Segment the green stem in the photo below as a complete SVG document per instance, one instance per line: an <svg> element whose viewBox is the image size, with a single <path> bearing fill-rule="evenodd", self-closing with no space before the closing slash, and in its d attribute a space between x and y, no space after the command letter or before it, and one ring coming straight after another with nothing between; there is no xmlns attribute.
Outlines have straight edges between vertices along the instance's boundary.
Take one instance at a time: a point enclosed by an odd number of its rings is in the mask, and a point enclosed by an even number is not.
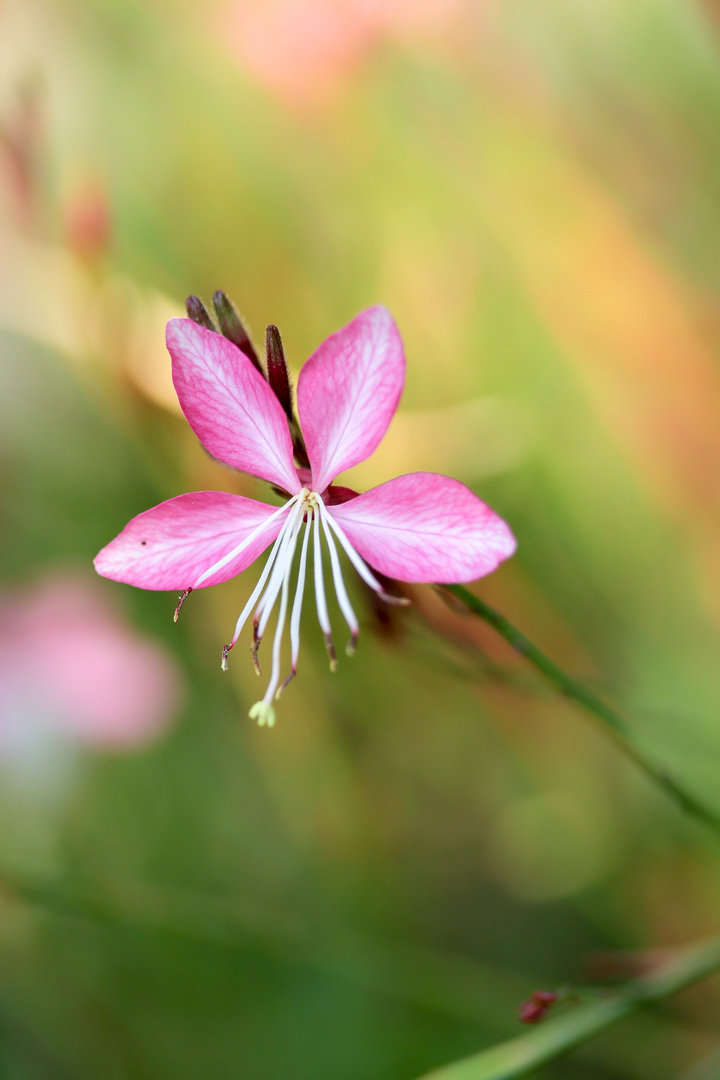
<svg viewBox="0 0 720 1080"><path fill-rule="evenodd" d="M657 1002L674 994L720 969L720 937L681 951L650 974L627 984L621 992L600 1001L576 1007L526 1034L428 1074L423 1080L514 1080L559 1057L646 1005Z"/></svg>
<svg viewBox="0 0 720 1080"><path fill-rule="evenodd" d="M679 804L684 811L720 835L720 816L701 802L672 776L665 766L654 761L638 748L634 741L632 728L625 719L582 684L568 676L536 646L501 614L461 585L444 585L440 587L455 596L472 612L494 628L509 644L531 664L562 694L576 703L601 724L624 754L641 770Z"/></svg>

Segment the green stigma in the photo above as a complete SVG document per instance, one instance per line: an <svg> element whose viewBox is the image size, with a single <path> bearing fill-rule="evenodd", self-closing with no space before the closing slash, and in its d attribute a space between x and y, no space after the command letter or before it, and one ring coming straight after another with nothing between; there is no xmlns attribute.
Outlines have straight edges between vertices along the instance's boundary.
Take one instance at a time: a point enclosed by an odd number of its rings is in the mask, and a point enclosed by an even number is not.
<svg viewBox="0 0 720 1080"><path fill-rule="evenodd" d="M249 718L257 720L259 726L274 727L276 716L275 710L273 706L264 701L258 701L253 705L249 711Z"/></svg>

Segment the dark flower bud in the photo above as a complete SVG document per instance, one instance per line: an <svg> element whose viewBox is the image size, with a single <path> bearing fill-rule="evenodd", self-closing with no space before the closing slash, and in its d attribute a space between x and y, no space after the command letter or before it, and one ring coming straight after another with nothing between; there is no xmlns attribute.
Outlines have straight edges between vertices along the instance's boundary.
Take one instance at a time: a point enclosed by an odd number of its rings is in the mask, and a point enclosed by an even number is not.
<svg viewBox="0 0 720 1080"><path fill-rule="evenodd" d="M203 303L197 296L191 295L186 300L185 304L188 317L199 325L211 331L217 332L217 328L214 325Z"/></svg>
<svg viewBox="0 0 720 1080"><path fill-rule="evenodd" d="M261 363L250 338L242 323L235 307L223 291L219 290L213 294L213 304L221 333L244 353L260 373L264 375Z"/></svg>
<svg viewBox="0 0 720 1080"><path fill-rule="evenodd" d="M290 422L294 424L292 389L280 333L276 326L268 325L266 332L267 376L271 387L284 410Z"/></svg>

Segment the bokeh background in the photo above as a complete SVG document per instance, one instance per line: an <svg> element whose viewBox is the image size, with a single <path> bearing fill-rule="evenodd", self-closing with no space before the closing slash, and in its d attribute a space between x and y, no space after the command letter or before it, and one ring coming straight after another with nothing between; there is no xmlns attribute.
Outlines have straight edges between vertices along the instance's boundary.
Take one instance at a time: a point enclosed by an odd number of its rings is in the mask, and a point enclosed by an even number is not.
<svg viewBox="0 0 720 1080"><path fill-rule="evenodd" d="M0 0L0 1073L12 1080L225 1080L405 1080L519 1032L518 1005L532 992L633 970L618 953L679 944L719 929L720 875L713 844L625 762L585 718L544 688L487 629L420 589L413 610L383 621L366 606L359 654L330 676L317 627L307 618L300 675L284 697L275 730L258 729L246 716L258 685L241 649L223 676L219 654L256 573L191 597L174 626L174 594L143 593L95 577L91 558L135 513L182 491L215 488L266 498L262 486L209 460L177 410L162 331L188 294L227 290L261 343L267 322L280 326L294 371L324 337L372 302L389 306L406 341L408 380L401 408L382 448L347 481L363 488L416 468L451 473L466 482L512 524L519 554L476 588L564 665L631 716L639 742L720 810L720 5L708 0ZM720 1029L720 989L711 983L606 1035L542 1076L713 1080Z"/></svg>

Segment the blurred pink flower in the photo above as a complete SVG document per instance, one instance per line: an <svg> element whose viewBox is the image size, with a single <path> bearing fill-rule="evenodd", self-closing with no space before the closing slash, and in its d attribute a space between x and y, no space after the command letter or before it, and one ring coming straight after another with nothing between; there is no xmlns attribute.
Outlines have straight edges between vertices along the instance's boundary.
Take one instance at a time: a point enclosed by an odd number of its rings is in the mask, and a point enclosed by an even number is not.
<svg viewBox="0 0 720 1080"><path fill-rule="evenodd" d="M342 78L351 73L377 42L385 36L400 37L417 32L435 32L453 17L462 4L462 0L272 0L262 3L251 0L233 0L221 9L220 30L222 40L248 72L289 104L314 103L329 96Z"/></svg>
<svg viewBox="0 0 720 1080"><path fill-rule="evenodd" d="M96 570L106 577L147 589L179 589L183 594L228 580L242 572L273 544L260 580L238 620L231 643L224 650L223 665L259 597L254 619L253 651L255 656L278 596L280 604L272 652L272 674L265 696L249 712L260 723L274 724L273 701L296 671L300 636L300 620L311 531L317 613L331 660L335 664L323 575L321 535L327 546L337 601L351 633L350 651L354 651L359 625L345 588L336 545L343 549L360 577L383 599L392 601L368 566L387 577L417 583L470 581L491 572L516 549L510 527L463 484L446 476L423 472L402 475L360 495L332 484L335 477L369 457L380 443L397 408L405 380L405 360L400 334L388 310L379 306L367 309L321 344L303 367L297 385L298 413L311 469L296 469L288 419L293 404L286 402L287 413L259 369L228 339L187 319L172 319L165 334L173 365L173 381L185 416L209 453L226 464L266 480L288 496L282 507L227 493L206 491L177 496L137 516L95 557ZM280 654L296 548L301 548L295 597L290 620L291 673L280 685Z"/></svg>
<svg viewBox="0 0 720 1080"><path fill-rule="evenodd" d="M162 647L139 634L109 606L95 583L72 574L58 573L23 591L0 596L0 756L14 747L31 744L45 733L63 736L70 741L105 748L127 748L149 742L168 725L180 700L180 678L174 662Z"/></svg>

